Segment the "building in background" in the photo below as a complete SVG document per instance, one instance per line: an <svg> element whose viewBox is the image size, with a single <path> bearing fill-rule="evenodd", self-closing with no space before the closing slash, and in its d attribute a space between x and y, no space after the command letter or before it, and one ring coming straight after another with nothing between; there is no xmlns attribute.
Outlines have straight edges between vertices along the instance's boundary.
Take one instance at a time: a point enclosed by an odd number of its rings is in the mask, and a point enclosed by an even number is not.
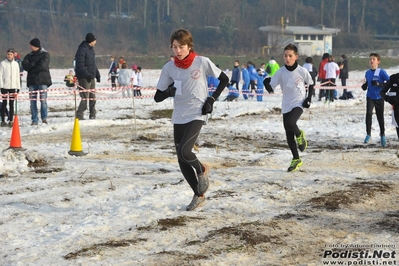
<svg viewBox="0 0 399 266"><path fill-rule="evenodd" d="M266 41L265 48L282 48L291 43L295 44L298 48L299 55L308 56L320 56L325 53L328 53L332 54L333 42L333 37L337 35L340 31L340 29L332 28L327 28L323 25L313 26L290 26L282 24L281 26L263 26L258 28L258 30L266 34Z"/></svg>

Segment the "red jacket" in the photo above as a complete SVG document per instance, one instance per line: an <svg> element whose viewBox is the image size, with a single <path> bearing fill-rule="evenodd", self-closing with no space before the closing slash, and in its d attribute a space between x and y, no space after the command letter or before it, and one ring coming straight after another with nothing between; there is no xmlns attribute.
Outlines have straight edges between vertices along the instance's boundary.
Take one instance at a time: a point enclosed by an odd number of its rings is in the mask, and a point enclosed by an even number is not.
<svg viewBox="0 0 399 266"><path fill-rule="evenodd" d="M326 71L324 69L325 64L328 63L328 58L325 59L320 62L319 68L319 72L318 75L319 79L324 80L322 79L326 79Z"/></svg>

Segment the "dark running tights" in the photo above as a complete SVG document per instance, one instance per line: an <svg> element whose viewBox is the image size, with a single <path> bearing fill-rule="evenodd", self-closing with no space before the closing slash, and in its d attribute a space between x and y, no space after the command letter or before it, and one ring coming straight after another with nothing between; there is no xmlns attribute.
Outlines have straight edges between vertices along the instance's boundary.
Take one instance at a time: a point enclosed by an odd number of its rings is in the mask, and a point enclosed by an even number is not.
<svg viewBox="0 0 399 266"><path fill-rule="evenodd" d="M256 93L256 89L255 80L250 80L250 84L251 92Z"/></svg>
<svg viewBox="0 0 399 266"><path fill-rule="evenodd" d="M380 129L380 136L381 136L385 135L384 114L384 99L374 100L368 97L366 99L366 131L367 135L371 135L372 120L372 116L374 107L375 107L376 114Z"/></svg>
<svg viewBox="0 0 399 266"><path fill-rule="evenodd" d="M334 101L334 91L336 90L332 89L326 89L325 93L326 97L326 100L328 100L332 102ZM327 79L327 81L332 82L323 86L330 87L336 87L335 83L336 81L335 79L329 78L331 79Z"/></svg>
<svg viewBox="0 0 399 266"><path fill-rule="evenodd" d="M1 94L3 95L2 100L2 106L1 115L2 121L4 121L6 120L6 116L7 100L9 96L9 117L11 122L13 120L14 112L14 95L16 91L15 89L1 89Z"/></svg>
<svg viewBox="0 0 399 266"><path fill-rule="evenodd" d="M303 113L303 109L299 107L295 107L295 108L290 111L290 112L283 114L283 118L284 128L286 132L286 136L288 145L290 149L294 159L299 159L299 155L296 141L295 137L299 137L300 135L300 131L298 125L297 127L297 122L302 114Z"/></svg>
<svg viewBox="0 0 399 266"><path fill-rule="evenodd" d="M396 104L393 106L394 116L397 124L399 125L399 104ZM399 138L399 127L396 127L396 129L398 140Z"/></svg>
<svg viewBox="0 0 399 266"><path fill-rule="evenodd" d="M174 124L174 136L175 146L177 154L179 166L184 177L189 184L192 189L197 196L201 196L198 191L198 185L197 174L202 173L204 169L202 165L195 155L192 150L200 132L204 121L195 120L185 124Z"/></svg>

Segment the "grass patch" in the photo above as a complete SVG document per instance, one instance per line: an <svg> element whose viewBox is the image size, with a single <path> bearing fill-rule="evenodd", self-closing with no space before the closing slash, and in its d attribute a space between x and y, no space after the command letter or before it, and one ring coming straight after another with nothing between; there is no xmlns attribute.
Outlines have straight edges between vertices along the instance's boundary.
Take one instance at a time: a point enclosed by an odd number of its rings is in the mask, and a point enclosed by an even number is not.
<svg viewBox="0 0 399 266"><path fill-rule="evenodd" d="M174 109L166 109L164 110L156 110L152 111L150 116L152 120L153 119L170 118L171 118L173 110Z"/></svg>
<svg viewBox="0 0 399 266"><path fill-rule="evenodd" d="M53 113L58 112L69 112L69 111L73 112L75 111L75 107L65 107L61 109L62 108L49 107L49 112Z"/></svg>
<svg viewBox="0 0 399 266"><path fill-rule="evenodd" d="M75 252L68 253L68 254L63 257L66 261L67 260L75 259L80 256L88 257L92 257L99 254L102 250L114 248L127 247L133 244L137 244L137 243L146 241L146 239L145 239L137 238L139 239L123 240L111 240L104 243L95 244L91 246L83 248L82 249Z"/></svg>
<svg viewBox="0 0 399 266"><path fill-rule="evenodd" d="M392 232L399 233L399 229L398 225L399 221L399 211L395 211L395 212L386 213L385 216L380 222L376 223L377 226L382 229L388 231Z"/></svg>
<svg viewBox="0 0 399 266"><path fill-rule="evenodd" d="M196 218L184 216L178 216L180 217L171 218L167 218L158 220L156 225L140 227L136 229L139 231L150 231L156 229L163 231L176 227L178 227L185 226L187 222L195 220L202 220L206 218Z"/></svg>
<svg viewBox="0 0 399 266"><path fill-rule="evenodd" d="M27 158L28 162L28 166L34 168L47 166L48 164L45 160L41 159L39 159L32 161Z"/></svg>
<svg viewBox="0 0 399 266"><path fill-rule="evenodd" d="M325 209L331 211L335 211L349 205L359 203L367 199L370 199L375 197L377 193L385 193L391 189L392 189L390 185L379 182L361 182L357 183L351 184L347 190L343 190L327 193L318 197L313 198L308 201L314 208L318 208Z"/></svg>
<svg viewBox="0 0 399 266"><path fill-rule="evenodd" d="M49 173L60 172L64 170L63 168L51 168L47 169L37 169L36 168L35 173Z"/></svg>

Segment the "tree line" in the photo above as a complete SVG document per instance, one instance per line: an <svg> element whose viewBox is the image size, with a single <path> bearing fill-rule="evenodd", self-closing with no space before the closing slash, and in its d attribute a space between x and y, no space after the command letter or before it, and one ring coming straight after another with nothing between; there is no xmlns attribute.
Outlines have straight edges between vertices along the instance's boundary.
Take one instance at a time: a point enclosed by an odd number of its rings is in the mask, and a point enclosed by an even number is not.
<svg viewBox="0 0 399 266"><path fill-rule="evenodd" d="M0 46L3 51L10 47L28 53L30 39L38 37L46 49L53 55L73 55L87 32L93 32L99 41L95 53L106 55L110 54L131 56L138 55L170 55L169 38L170 34L175 28L188 28L194 35L195 49L203 54L234 55L255 55L260 54L265 43L265 36L257 29L261 26L279 25L282 17L289 25L302 26L315 26L319 24L341 29L341 33L334 39L334 48L344 47L349 49L368 48L375 48L376 43L372 41L374 35L397 35L398 23L395 12L399 7L399 1L394 0L260 0L100 0L11 0L7 7L0 8L0 20L3 26L0 31L2 41ZM125 12L132 17L128 20L110 19L111 12Z"/></svg>

